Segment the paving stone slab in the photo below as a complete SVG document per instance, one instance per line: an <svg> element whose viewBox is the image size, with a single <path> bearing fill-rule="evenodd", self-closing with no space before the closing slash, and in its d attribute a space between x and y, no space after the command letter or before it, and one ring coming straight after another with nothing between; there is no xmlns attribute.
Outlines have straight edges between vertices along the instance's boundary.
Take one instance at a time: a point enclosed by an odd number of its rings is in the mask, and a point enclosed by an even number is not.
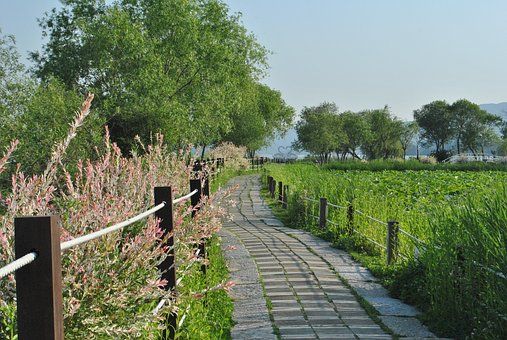
<svg viewBox="0 0 507 340"><path fill-rule="evenodd" d="M380 318L384 324L388 327L395 333L399 335L404 337L425 338L431 338L435 335L429 331L426 327L422 325L418 319L410 317L383 316L382 316Z"/></svg>
<svg viewBox="0 0 507 340"><path fill-rule="evenodd" d="M366 297L367 301L383 316L398 316L415 317L421 313L415 308L409 305L403 303L399 300L393 298L387 297Z"/></svg>
<svg viewBox="0 0 507 340"><path fill-rule="evenodd" d="M232 193L232 197L239 203L228 207L234 221L224 223L224 229L235 234L233 245L241 244L245 254L230 252L228 261L231 277L237 284L231 291L232 297L236 296L234 318L237 323L231 333L233 339L270 339L274 337L270 323L261 281L273 307L271 312L275 324L279 327L281 338L339 339L340 338L390 338L367 314L356 300L350 289L344 286L340 278L344 278L354 290L372 304L380 313L380 317L385 319L385 324L390 324L398 335L404 334L396 328L399 324L401 329L410 328L418 312L388 299L387 292L376 282L376 278L368 271L355 262L346 252L330 247L329 243L306 232L285 227L272 213L260 195L260 184L258 175L236 177L230 184L239 184L239 189ZM405 333L415 337L428 335L416 327L417 332ZM407 316L400 320L399 315ZM244 326L244 333L239 332ZM256 298L249 296L255 294Z"/></svg>

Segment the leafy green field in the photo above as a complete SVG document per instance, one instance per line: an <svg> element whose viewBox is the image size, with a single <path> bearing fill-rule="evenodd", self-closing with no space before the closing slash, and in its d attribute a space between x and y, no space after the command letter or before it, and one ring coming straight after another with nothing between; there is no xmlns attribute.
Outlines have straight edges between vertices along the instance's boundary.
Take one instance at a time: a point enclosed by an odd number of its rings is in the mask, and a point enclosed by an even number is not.
<svg viewBox="0 0 507 340"><path fill-rule="evenodd" d="M380 276L393 294L421 307L433 329L446 336L464 336L495 337L506 332L507 282L502 276L507 272L507 195L506 191L507 173L500 171L445 171L441 170L399 171L389 170L381 171L357 170L351 171L322 169L310 164L299 163L287 165L269 165L266 172L277 180L289 185L289 207L285 215L286 221L295 227L304 228L333 241L337 245L350 251L376 274ZM402 230L416 237L419 242L403 233L399 234L399 257L395 265L387 267L385 263L385 250L371 240L383 246L386 242L386 222L390 220L398 221ZM318 203L303 198L317 199L326 196L328 202L345 208L329 206L329 219L328 230L319 230L314 216L318 216ZM350 203L354 209L352 237L348 232L350 224L346 208Z"/></svg>

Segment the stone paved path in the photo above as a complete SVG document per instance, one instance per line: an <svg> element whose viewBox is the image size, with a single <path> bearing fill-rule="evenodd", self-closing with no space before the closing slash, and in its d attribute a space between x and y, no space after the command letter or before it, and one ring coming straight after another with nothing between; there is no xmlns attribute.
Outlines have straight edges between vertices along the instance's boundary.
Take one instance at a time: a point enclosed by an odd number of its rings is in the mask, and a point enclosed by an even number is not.
<svg viewBox="0 0 507 340"><path fill-rule="evenodd" d="M235 304L234 320L238 323L231 333L234 339L261 339L274 338L277 331L282 339L336 339L340 338L357 339L391 339L390 335L382 330L368 315L360 305L350 289L344 285L337 275L335 267L311 250L313 246L320 246L317 241L303 243L297 236L299 231L284 227L273 215L260 196L260 184L258 175L237 177L231 183L240 185L233 195L237 204L228 209L234 220L224 224L225 229L222 233L225 245L236 245L238 249L228 252L231 274L238 284L233 293ZM262 297L259 275L266 295ZM267 322L271 319L273 327ZM363 275L360 271L354 274Z"/></svg>

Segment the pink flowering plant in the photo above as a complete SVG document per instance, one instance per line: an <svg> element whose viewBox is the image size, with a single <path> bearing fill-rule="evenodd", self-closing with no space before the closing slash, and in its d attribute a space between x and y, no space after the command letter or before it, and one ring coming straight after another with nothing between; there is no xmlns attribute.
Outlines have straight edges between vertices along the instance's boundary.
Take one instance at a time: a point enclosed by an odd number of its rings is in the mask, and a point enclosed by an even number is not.
<svg viewBox="0 0 507 340"><path fill-rule="evenodd" d="M0 218L0 267L14 260L14 217L57 214L62 218L61 241L66 241L104 228L127 219L153 206L153 191L155 186L172 186L174 198L188 193L191 170L188 152L173 152L165 146L161 135L155 135L152 145L145 146L139 142L141 153L133 153L128 157L111 141L106 129L103 148L98 149L96 161L84 160L79 162L74 172L70 173L64 161L67 148L90 111L93 95L89 95L77 114L66 138L56 146L45 172L41 175L25 176L19 169L12 175L12 189L1 199L6 211ZM165 258L167 249L163 245L164 237L153 214L147 219L97 239L72 248L62 253L62 265L65 333L67 338L129 338L133 337L157 338L164 327L164 321L168 312L177 310L177 303L172 303L170 293L162 289L167 283L161 280L157 265ZM197 268L193 264L203 260L195 256L196 244L202 239L210 238L220 227L224 212L218 207L212 195L202 206L195 218L190 219L191 209L188 203L180 203L174 207L175 246L178 278ZM0 337L15 338L15 283L14 274L0 280ZM0 160L0 173L4 169L17 144L14 140ZM209 289L227 289L232 284L223 282ZM199 297L204 292L191 292ZM158 304L157 313L152 312ZM165 303L158 305L163 298Z"/></svg>

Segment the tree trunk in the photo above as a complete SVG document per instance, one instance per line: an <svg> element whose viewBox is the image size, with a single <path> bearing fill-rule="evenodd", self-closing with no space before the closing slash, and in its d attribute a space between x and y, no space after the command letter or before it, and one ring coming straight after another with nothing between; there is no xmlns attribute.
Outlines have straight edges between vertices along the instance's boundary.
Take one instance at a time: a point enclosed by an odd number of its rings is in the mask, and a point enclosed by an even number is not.
<svg viewBox="0 0 507 340"><path fill-rule="evenodd" d="M460 153L460 139L458 136L457 141L457 152L459 156Z"/></svg>
<svg viewBox="0 0 507 340"><path fill-rule="evenodd" d="M416 147L416 159L419 160L420 160L419 153L419 144L417 144Z"/></svg>
<svg viewBox="0 0 507 340"><path fill-rule="evenodd" d="M207 145L203 145L201 155L201 159L204 159L205 152L206 146Z"/></svg>

